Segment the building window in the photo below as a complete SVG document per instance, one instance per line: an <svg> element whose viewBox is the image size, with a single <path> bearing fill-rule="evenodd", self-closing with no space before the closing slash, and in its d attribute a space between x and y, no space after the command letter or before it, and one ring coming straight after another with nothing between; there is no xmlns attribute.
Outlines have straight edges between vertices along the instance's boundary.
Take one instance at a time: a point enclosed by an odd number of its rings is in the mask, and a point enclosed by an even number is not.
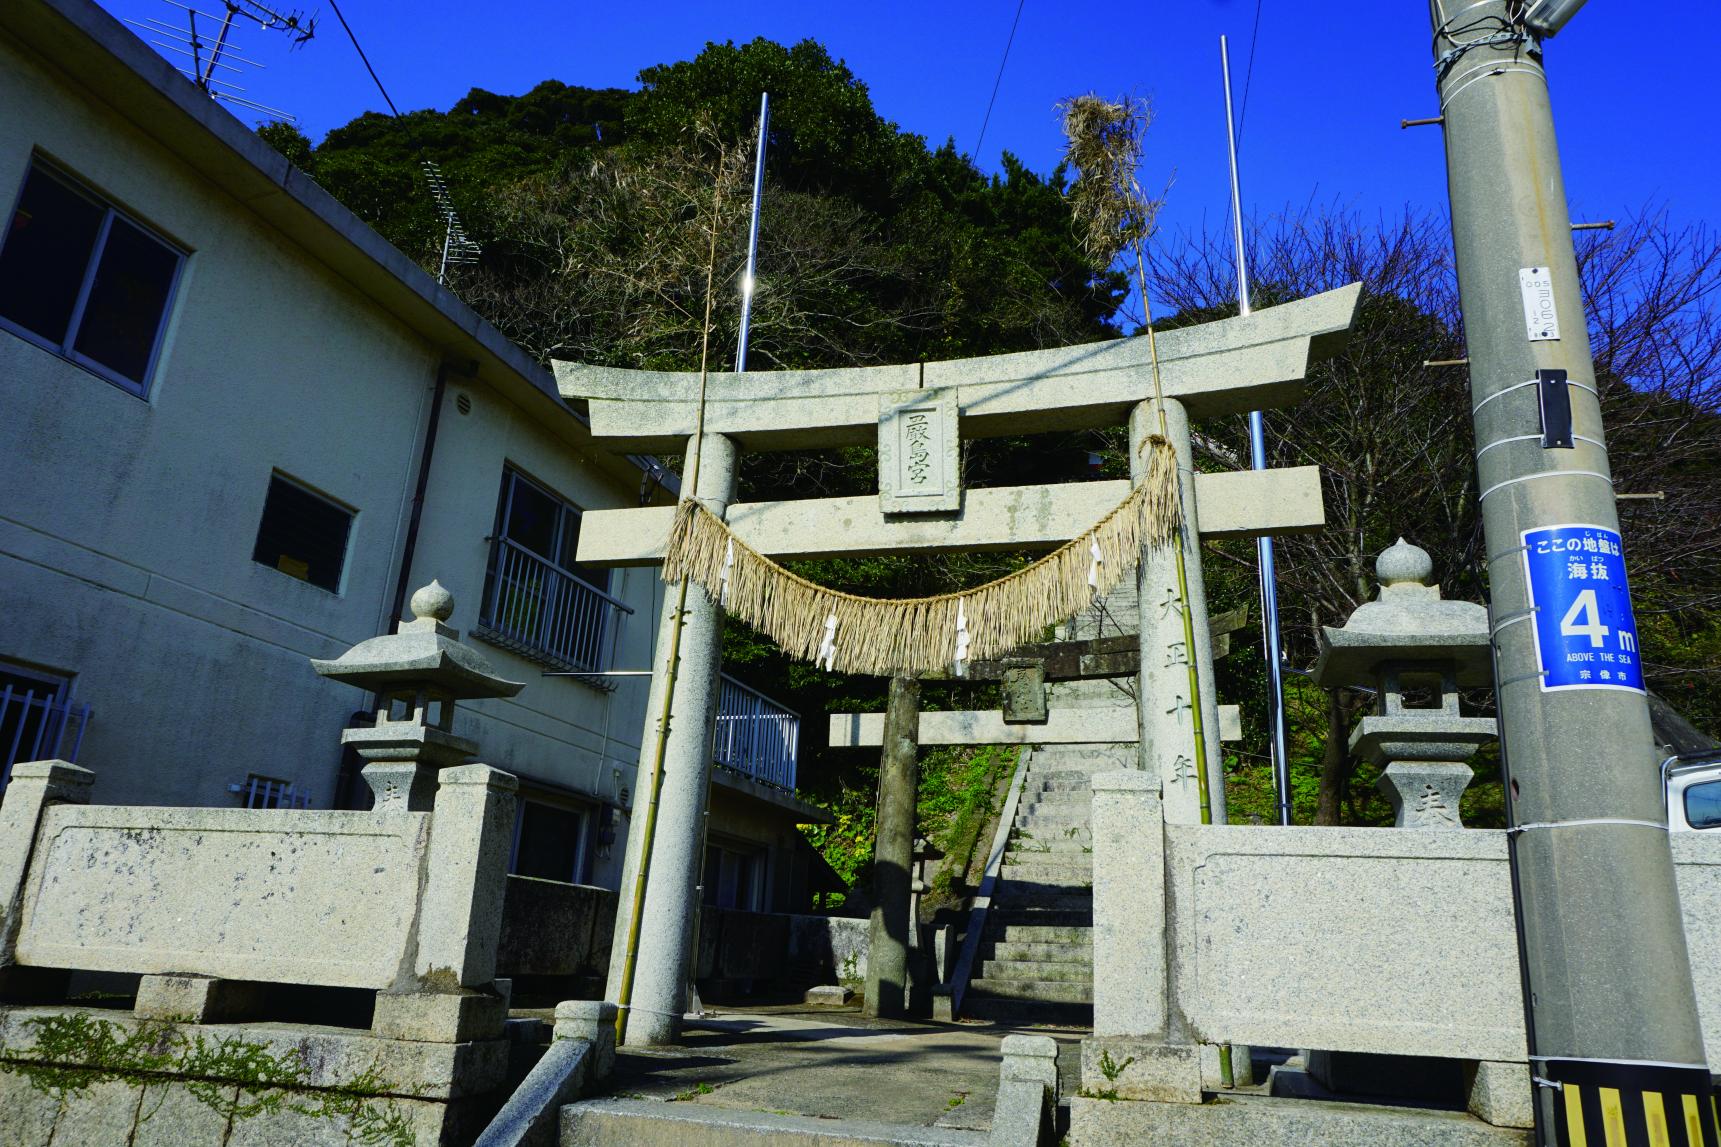
<svg viewBox="0 0 1721 1147"><path fill-rule="evenodd" d="M308 808L311 803L309 793L297 789L287 780L250 773L245 781L228 785L228 792L238 795L241 807L249 809L297 809Z"/></svg>
<svg viewBox="0 0 1721 1147"><path fill-rule="evenodd" d="M619 628L617 614L633 611L608 593L609 571L575 564L581 514L580 509L509 467L504 471L477 635L558 669L596 671L608 668L613 641Z"/></svg>
<svg viewBox="0 0 1721 1147"><path fill-rule="evenodd" d="M587 810L559 806L532 800L522 800L519 805L512 871L515 875L582 884L590 878L590 816Z"/></svg>
<svg viewBox="0 0 1721 1147"><path fill-rule="evenodd" d="M67 676L0 661L0 786L8 782L14 763L57 758L75 763L91 716L91 706L74 700L75 681Z"/></svg>
<svg viewBox="0 0 1721 1147"><path fill-rule="evenodd" d="M185 253L44 165L32 164L0 248L0 323L140 396L146 395Z"/></svg>
<svg viewBox="0 0 1721 1147"><path fill-rule="evenodd" d="M754 850L744 852L713 844L706 847L703 878L702 901L706 906L753 911L759 910L766 860L762 852Z"/></svg>
<svg viewBox="0 0 1721 1147"><path fill-rule="evenodd" d="M271 476L253 555L255 561L332 592L338 592L355 512L328 499L277 473Z"/></svg>

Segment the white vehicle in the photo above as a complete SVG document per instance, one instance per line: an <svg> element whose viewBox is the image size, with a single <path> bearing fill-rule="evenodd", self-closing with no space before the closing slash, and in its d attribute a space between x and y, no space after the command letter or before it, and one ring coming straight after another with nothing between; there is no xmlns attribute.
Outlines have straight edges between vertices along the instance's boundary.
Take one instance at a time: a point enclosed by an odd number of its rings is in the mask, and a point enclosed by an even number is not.
<svg viewBox="0 0 1721 1147"><path fill-rule="evenodd" d="M1669 831L1721 829L1721 753L1711 752L1699 755L1671 756L1661 764Z"/></svg>

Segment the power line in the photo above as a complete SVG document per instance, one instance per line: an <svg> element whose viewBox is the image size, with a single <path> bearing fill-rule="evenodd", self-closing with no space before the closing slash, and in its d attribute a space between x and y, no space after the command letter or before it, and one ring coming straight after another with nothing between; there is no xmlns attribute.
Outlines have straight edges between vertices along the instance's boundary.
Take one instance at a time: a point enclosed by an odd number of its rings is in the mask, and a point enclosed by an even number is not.
<svg viewBox="0 0 1721 1147"><path fill-rule="evenodd" d="M1261 10L1261 0L1256 0L1256 4L1251 36L1250 50L1246 67L1245 87L1239 109L1238 123L1236 132L1237 148L1241 151L1252 71L1258 34Z"/></svg>
<svg viewBox="0 0 1721 1147"><path fill-rule="evenodd" d="M331 7L341 25L348 35L360 58L393 114L398 118L400 113L392 101L349 24L345 19L335 0L330 0Z"/></svg>
<svg viewBox="0 0 1721 1147"><path fill-rule="evenodd" d="M988 105L975 147L975 162L979 161L981 148L997 96L1024 5L1026 0L1018 0L1018 5Z"/></svg>

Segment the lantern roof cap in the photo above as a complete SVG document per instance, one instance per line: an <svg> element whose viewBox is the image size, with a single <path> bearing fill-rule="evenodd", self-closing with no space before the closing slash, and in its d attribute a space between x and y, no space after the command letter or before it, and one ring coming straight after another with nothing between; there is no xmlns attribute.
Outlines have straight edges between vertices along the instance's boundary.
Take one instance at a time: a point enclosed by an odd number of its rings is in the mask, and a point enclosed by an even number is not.
<svg viewBox="0 0 1721 1147"><path fill-rule="evenodd" d="M1400 538L1378 556L1375 569L1381 585L1376 599L1355 609L1342 627L1322 626L1319 636L1320 654L1312 677L1322 687L1365 684L1384 663L1414 661L1455 663L1460 685L1487 685L1492 678L1487 609L1477 603L1443 599L1438 584L1429 584L1434 565L1427 551Z"/></svg>
<svg viewBox="0 0 1721 1147"><path fill-rule="evenodd" d="M322 676L376 692L407 686L430 687L456 700L515 696L525 684L500 678L484 654L459 641L459 632L445 623L453 615L454 597L436 580L413 593L410 603L415 619L398 623L394 633L366 639L333 660L312 660L313 669Z"/></svg>

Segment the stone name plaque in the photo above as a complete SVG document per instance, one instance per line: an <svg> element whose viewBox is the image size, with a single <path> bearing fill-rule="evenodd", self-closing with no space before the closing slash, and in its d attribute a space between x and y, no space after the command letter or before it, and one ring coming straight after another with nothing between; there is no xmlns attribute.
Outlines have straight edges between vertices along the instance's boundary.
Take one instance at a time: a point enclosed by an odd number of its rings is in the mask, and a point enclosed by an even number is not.
<svg viewBox="0 0 1721 1147"><path fill-rule="evenodd" d="M1044 665L1037 663L1007 663L1002 674L1002 718L1006 724L1044 724L1049 718L1046 694Z"/></svg>
<svg viewBox="0 0 1721 1147"><path fill-rule="evenodd" d="M881 395L878 449L881 512L888 514L959 511L961 507L959 464L958 407L954 389L934 389L896 392Z"/></svg>

